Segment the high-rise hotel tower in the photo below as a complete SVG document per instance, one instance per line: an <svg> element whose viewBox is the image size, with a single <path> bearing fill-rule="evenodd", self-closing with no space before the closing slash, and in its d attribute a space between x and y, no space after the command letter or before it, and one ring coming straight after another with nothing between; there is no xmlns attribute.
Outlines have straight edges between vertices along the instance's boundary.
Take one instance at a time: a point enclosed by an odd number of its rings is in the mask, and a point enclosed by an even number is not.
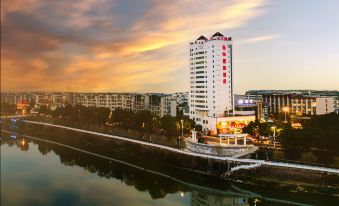
<svg viewBox="0 0 339 206"><path fill-rule="evenodd" d="M189 105L189 112L190 118L195 120L197 124L201 125L204 130L216 130L217 118L228 116L233 113L233 79L232 56L232 38L224 36L218 32L208 39L207 37L201 36L195 41L190 43L190 82Z"/></svg>

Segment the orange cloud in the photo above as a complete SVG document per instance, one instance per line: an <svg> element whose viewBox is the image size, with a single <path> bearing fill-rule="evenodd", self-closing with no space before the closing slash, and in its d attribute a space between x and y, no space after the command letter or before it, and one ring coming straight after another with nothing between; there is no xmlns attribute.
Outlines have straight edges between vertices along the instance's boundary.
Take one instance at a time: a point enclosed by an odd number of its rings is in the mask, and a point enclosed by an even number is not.
<svg viewBox="0 0 339 206"><path fill-rule="evenodd" d="M56 1L20 0L6 1L1 11L3 18L0 26L7 29L1 32L2 58L1 67L3 71L1 85L3 90L106 91L162 91L166 92L186 90L188 83L181 80L189 76L187 68L188 63L187 46L189 41L193 40L201 34L211 34L216 31L223 31L236 28L245 25L252 19L266 11L260 7L267 2L260 0L226 1L207 2L202 0L188 1L175 0L170 2L150 1L139 16L133 16L133 10L140 9L130 7L130 15L122 16L113 10L118 10L123 2L118 2L107 0L96 0L74 1L62 0ZM134 20L129 23L124 22L126 18Z"/></svg>
<svg viewBox="0 0 339 206"><path fill-rule="evenodd" d="M274 34L270 35L258 36L246 39L245 39L239 42L250 43L255 43L265 41L272 40L280 37L281 36L277 34Z"/></svg>

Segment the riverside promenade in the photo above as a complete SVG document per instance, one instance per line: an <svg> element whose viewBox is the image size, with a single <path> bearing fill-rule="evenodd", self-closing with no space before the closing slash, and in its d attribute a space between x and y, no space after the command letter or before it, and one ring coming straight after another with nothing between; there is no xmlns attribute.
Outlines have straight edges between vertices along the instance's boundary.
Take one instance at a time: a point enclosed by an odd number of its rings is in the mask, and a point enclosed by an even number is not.
<svg viewBox="0 0 339 206"><path fill-rule="evenodd" d="M169 151L176 153L188 155L198 157L217 160L228 161L244 164L240 169L249 169L253 168L253 163L257 166L267 166L279 168L290 168L304 170L327 173L331 174L335 174L339 175L339 169L322 167L312 166L299 164L295 164L279 162L275 162L262 160L248 159L243 159L231 157L225 157L209 155L196 153L190 151L178 149L172 147L151 143L119 136L101 133L80 129L64 126L40 122L25 120L20 120L27 123L34 124L42 125L70 130L94 135L106 137L110 138L129 142L137 144L144 145L161 149Z"/></svg>

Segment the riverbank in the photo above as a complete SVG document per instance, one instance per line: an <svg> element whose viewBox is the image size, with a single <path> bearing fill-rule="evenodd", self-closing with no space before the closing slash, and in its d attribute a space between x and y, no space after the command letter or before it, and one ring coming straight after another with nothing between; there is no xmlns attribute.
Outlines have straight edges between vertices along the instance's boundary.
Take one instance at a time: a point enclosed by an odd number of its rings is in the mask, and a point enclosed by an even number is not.
<svg viewBox="0 0 339 206"><path fill-rule="evenodd" d="M323 205L323 201L330 205L336 205L338 197L333 196L334 193L317 194L303 191L296 191L295 188L278 188L272 187L263 183L259 185L243 183L237 180L234 181L222 179L214 176L209 176L175 168L164 165L158 162L144 161L137 161L138 157L130 157L126 154L114 153L111 157L101 156L97 156L96 153L91 154L86 151L82 151L42 139L38 138L30 138L18 135L16 139L11 138L9 134L3 136L1 143L3 159L2 160L4 170L8 171L8 164L14 164L16 168L22 171L7 173L6 180L6 188L3 192L16 190L14 185L27 186L27 192L31 195L32 186L25 184L26 181L16 183L9 181L11 175L22 180L22 177L31 180L37 178L41 182L48 182L48 191L52 190L54 180L60 190L59 177L77 187L73 192L88 191L95 196L102 194L103 188L98 190L86 184L86 173L90 178L90 182L93 183L93 177L98 176L101 182L106 182L109 186L109 194L116 195L113 188L116 181L120 191L125 185L131 190L138 191L144 195L151 197L153 201L158 201L176 195L180 198L187 197L193 201L198 196L205 199L235 199L247 201L251 205L255 202L259 201L264 205ZM33 188L35 192L40 192L41 186ZM69 171L75 170L79 171L70 175ZM68 191L73 186L67 186L66 190ZM48 174L48 178L40 174ZM45 166L44 162L48 162L48 167ZM44 197L50 193L44 192ZM51 194L54 198L55 191ZM78 189L81 184L82 190ZM24 190L20 190L21 195ZM16 162L22 162L17 165ZM29 165L35 165L33 168ZM65 171L61 172L63 167ZM77 182L80 177L81 181Z"/></svg>
<svg viewBox="0 0 339 206"><path fill-rule="evenodd" d="M44 139L65 144L96 153L100 155L110 156L117 152L127 156L141 158L156 165L162 164L167 166L192 172L216 177L238 164L234 161L219 158L209 158L202 156L189 154L184 152L178 152L181 150L156 148L146 145L141 145L137 143L127 142L121 139L114 139L103 136L99 136L94 134L83 133L76 131L67 130L51 126L25 123L20 128L18 132L29 135L42 137ZM283 168L274 170L275 166L271 166L267 163L268 165L264 165L259 168L250 170L241 170L233 174L229 179L233 181L239 180L254 184L257 183L267 182L269 184L274 184L279 187L303 186L321 190L325 188L329 189L333 188L332 194L338 194L339 176L322 172L318 172L296 169L289 169ZM302 174L301 176L296 174Z"/></svg>
<svg viewBox="0 0 339 206"><path fill-rule="evenodd" d="M314 166L334 168L339 168L339 151L327 150L312 149L296 150L298 149L290 150L286 150L282 149L277 150L273 148L267 148L261 147L257 152L252 154L248 156L248 158L265 160L283 162L295 164L305 164Z"/></svg>
<svg viewBox="0 0 339 206"><path fill-rule="evenodd" d="M330 193L336 196L339 196L339 175L333 175L325 174L321 172L309 171L303 171L295 169L287 168L274 168L265 166L261 166L261 167L248 170L239 170L232 174L231 179L239 179L246 184L250 184L258 186L264 184L264 185L276 188L283 188L288 189L292 191L300 191L326 194Z"/></svg>
<svg viewBox="0 0 339 206"><path fill-rule="evenodd" d="M54 118L46 116L36 115L32 115L23 119L27 120L39 122L52 124L65 126L84 130L102 133L107 134L120 136L138 140L148 142L154 143L171 147L176 148L180 145L184 145L184 141L183 141L177 137L160 135L158 134L154 134L144 131L129 129L120 128L113 125L105 124L84 123L76 122L66 119L58 118ZM180 144L177 142L180 141Z"/></svg>
<svg viewBox="0 0 339 206"><path fill-rule="evenodd" d="M146 133L139 131L135 130L118 128L114 126L110 125L88 124L82 124L78 122L69 121L59 118L55 118L38 115L32 115L24 119L39 122L65 126L80 129L112 135L115 135L128 138L167 146L175 148L185 148L185 141L177 137L170 137ZM314 149L310 150L276 150L271 148L267 149L259 149L257 152L247 156L248 158L262 160L275 161L296 164L303 164L322 167L339 168L339 151L327 151Z"/></svg>

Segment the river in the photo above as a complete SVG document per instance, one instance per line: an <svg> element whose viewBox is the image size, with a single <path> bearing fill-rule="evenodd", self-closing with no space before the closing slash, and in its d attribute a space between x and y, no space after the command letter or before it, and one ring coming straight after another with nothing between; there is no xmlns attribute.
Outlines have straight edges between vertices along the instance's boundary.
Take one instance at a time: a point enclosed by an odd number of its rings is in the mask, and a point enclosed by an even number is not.
<svg viewBox="0 0 339 206"><path fill-rule="evenodd" d="M214 177L188 172L184 172L174 169L156 169L157 165L147 168L147 164L141 163L137 165L132 159L120 154L112 158L107 158L80 150L50 142L45 142L38 137L32 139L18 135L12 139L8 133L2 133L1 148L1 205L290 205L336 205L339 199L330 194L322 194L304 191L297 191L293 188L287 189L279 189L265 185L259 186L227 181Z"/></svg>

